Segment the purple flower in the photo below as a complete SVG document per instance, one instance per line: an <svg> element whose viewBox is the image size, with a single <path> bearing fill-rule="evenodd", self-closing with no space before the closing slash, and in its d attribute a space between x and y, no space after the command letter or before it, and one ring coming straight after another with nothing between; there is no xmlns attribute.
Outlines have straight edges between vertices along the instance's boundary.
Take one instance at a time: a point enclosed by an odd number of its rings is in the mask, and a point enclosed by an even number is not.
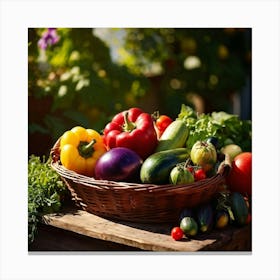
<svg viewBox="0 0 280 280"><path fill-rule="evenodd" d="M42 35L42 36L38 42L38 46L42 49L44 50L49 46L56 44L59 40L59 36L57 35L56 28L48 28Z"/></svg>

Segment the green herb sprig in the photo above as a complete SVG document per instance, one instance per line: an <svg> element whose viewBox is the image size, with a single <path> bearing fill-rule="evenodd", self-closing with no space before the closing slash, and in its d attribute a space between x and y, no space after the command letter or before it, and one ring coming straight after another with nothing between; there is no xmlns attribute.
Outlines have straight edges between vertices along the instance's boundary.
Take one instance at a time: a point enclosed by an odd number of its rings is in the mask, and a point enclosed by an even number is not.
<svg viewBox="0 0 280 280"><path fill-rule="evenodd" d="M41 161L41 158L34 155L31 155L28 162L28 243L31 244L36 236L38 223L41 219L42 215L59 211L63 197L66 193L66 187L63 182L55 171L51 169L50 164L50 159L46 160L44 157Z"/></svg>

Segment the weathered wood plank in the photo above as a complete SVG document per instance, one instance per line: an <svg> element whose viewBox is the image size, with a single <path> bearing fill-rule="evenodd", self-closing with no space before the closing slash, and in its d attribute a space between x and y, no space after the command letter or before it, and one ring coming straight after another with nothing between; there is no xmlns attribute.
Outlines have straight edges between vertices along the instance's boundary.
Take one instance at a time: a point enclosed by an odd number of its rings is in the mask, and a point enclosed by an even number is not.
<svg viewBox="0 0 280 280"><path fill-rule="evenodd" d="M40 223L38 226L38 232L34 241L28 247L29 253L46 252L51 252L72 251L76 252L101 251L111 252L118 251L140 251L142 250L134 247L130 247L125 245L93 238L86 236L67 230L62 229L48 225L42 224Z"/></svg>
<svg viewBox="0 0 280 280"><path fill-rule="evenodd" d="M149 251L177 251L194 252L204 250L208 251L231 250L236 250L235 247L246 251L250 250L250 246L244 246L251 243L251 231L249 227L237 228L230 227L226 230L220 231L213 231L209 234L201 234L196 238L191 240L186 238L180 241L173 240L170 236L171 225L163 224L139 224L127 222L114 221L97 216L81 210L74 210L64 213L56 214L52 214L44 216L44 222L52 226L93 238L116 243ZM241 241L246 244L241 246L237 243Z"/></svg>

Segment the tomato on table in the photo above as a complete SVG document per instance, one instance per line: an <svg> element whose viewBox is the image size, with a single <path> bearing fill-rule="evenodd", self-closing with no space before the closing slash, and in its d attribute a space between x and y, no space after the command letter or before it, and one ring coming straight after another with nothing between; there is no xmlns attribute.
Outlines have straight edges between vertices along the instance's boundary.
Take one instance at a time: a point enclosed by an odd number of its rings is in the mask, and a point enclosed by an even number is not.
<svg viewBox="0 0 280 280"><path fill-rule="evenodd" d="M174 227L171 231L171 235L173 239L177 241L177 240L181 240L182 239L184 234L181 228L179 227Z"/></svg>

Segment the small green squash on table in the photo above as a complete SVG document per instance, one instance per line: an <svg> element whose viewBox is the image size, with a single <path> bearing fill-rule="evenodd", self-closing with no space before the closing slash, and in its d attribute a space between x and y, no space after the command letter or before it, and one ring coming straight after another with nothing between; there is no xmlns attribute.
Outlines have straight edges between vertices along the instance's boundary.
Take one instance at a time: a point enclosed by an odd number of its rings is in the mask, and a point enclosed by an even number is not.
<svg viewBox="0 0 280 280"><path fill-rule="evenodd" d="M249 211L247 204L242 194L238 192L233 192L232 194L231 192L230 199L231 209L234 217L234 221L236 225L241 226L245 225L247 222Z"/></svg>

